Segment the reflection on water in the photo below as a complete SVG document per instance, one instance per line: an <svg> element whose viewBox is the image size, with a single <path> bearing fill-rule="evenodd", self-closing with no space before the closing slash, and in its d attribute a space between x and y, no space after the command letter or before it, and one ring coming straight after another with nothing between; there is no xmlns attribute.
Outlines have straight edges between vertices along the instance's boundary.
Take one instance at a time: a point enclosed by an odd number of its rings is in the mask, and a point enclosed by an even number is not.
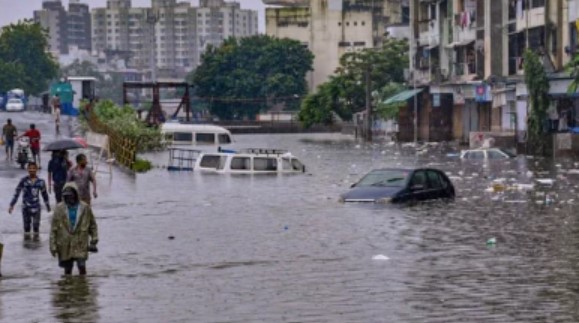
<svg viewBox="0 0 579 323"><path fill-rule="evenodd" d="M99 320L98 303L98 293L92 277L67 276L56 282L56 286L52 290L52 304L55 312L54 317L61 322L95 322Z"/></svg>

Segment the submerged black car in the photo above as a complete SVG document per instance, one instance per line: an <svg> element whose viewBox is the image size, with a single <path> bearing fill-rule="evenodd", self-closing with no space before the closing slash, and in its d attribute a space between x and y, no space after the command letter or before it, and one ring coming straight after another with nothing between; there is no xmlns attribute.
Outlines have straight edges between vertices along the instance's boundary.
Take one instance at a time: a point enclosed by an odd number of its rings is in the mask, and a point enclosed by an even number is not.
<svg viewBox="0 0 579 323"><path fill-rule="evenodd" d="M420 201L436 199L451 199L455 197L455 190L453 184L445 174L440 170L428 168L386 168L373 170L356 183L352 185L349 191L341 195L340 201L345 202L352 202L399 203L414 201Z"/></svg>

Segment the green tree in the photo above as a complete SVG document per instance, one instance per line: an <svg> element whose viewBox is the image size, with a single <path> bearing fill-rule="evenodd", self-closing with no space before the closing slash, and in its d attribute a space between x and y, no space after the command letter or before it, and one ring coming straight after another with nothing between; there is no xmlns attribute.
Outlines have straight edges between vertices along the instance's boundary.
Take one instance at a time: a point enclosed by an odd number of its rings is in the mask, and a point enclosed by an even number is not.
<svg viewBox="0 0 579 323"><path fill-rule="evenodd" d="M239 39L228 38L219 48L211 47L203 54L201 65L193 72L187 78L193 85L198 96L204 98L208 105L211 113L222 119L230 119L247 117L252 119L261 111L267 108L268 103L285 102L297 109L299 105L295 100L307 92L306 73L312 70L313 55L297 41L288 39L279 39L264 35L260 35Z"/></svg>
<svg viewBox="0 0 579 323"><path fill-rule="evenodd" d="M548 93L550 86L545 70L537 54L529 49L524 54L524 75L525 81L528 91L528 102L530 107L530 111L527 122L528 130L528 147L531 153L543 155L546 154L546 140L544 123L545 123L550 102Z"/></svg>
<svg viewBox="0 0 579 323"><path fill-rule="evenodd" d="M3 83L3 87L13 88L18 87L22 88L26 93L34 94L38 94L47 90L50 81L56 77L58 72L58 65L51 55L47 53L48 45L48 37L46 31L37 23L28 20L3 27L0 32L0 64L3 75L9 78L8 83Z"/></svg>
<svg viewBox="0 0 579 323"><path fill-rule="evenodd" d="M397 83L391 82L386 85L378 92L376 106L376 114L382 118L386 120L392 119L396 119L399 113L399 109L407 103L392 103L388 104L384 103L387 99L403 91L405 88L401 83Z"/></svg>
<svg viewBox="0 0 579 323"><path fill-rule="evenodd" d="M382 93L387 85L404 83L404 70L408 65L408 41L392 38L387 35L383 42L383 46L377 49L365 49L361 51L344 54L340 60L340 65L333 76L325 83L319 86L316 93L309 94L312 98L306 98L302 103L299 118L303 125L307 127L317 123L326 124L333 123L332 112L345 120L351 120L353 113L365 110L366 92L366 73L370 73L371 91L379 93L379 97L383 97Z"/></svg>

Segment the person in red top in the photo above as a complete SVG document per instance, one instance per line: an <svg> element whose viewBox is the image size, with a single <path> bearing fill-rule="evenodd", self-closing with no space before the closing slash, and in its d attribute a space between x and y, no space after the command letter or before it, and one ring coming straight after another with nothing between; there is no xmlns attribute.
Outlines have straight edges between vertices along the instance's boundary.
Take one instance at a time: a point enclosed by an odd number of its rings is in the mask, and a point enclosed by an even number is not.
<svg viewBox="0 0 579 323"><path fill-rule="evenodd" d="M31 151L34 158L34 159L39 166L38 168L40 169L41 162L40 153L40 148L41 132L36 129L35 124L30 124L30 129L20 136L18 138L26 136L27 137L29 137L31 145Z"/></svg>

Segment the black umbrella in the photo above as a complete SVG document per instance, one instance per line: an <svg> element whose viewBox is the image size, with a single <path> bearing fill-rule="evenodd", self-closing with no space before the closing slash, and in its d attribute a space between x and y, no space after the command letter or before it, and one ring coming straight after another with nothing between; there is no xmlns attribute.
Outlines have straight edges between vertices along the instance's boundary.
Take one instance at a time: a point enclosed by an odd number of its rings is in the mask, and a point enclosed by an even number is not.
<svg viewBox="0 0 579 323"><path fill-rule="evenodd" d="M87 147L78 141L73 139L62 139L50 143L44 147L43 151L54 151L65 150L78 149L85 148Z"/></svg>

